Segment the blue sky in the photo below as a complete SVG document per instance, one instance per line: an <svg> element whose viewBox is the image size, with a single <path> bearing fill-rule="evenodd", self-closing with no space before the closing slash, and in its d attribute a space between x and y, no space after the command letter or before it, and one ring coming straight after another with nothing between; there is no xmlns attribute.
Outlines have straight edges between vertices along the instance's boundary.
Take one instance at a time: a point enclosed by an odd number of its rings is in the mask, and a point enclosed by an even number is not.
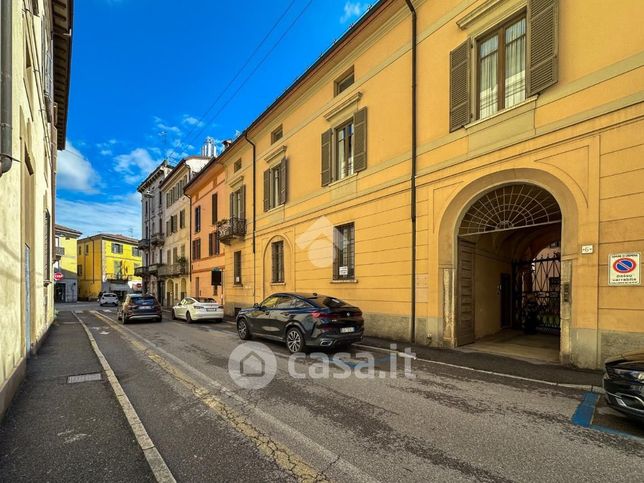
<svg viewBox="0 0 644 483"><path fill-rule="evenodd" d="M176 163L183 155L198 154L206 135L218 140L230 139L244 129L374 3L348 0L250 0L246 2L195 0L84 0L75 2L71 85L66 149L58 154L56 222L79 229L86 236L102 231L140 237L140 200L136 187L159 162L168 156Z"/></svg>

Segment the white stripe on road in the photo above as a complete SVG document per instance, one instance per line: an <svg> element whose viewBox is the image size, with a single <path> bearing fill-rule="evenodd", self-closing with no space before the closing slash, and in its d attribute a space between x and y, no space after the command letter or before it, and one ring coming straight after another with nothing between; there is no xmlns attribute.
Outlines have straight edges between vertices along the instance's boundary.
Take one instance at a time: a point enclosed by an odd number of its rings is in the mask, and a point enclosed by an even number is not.
<svg viewBox="0 0 644 483"><path fill-rule="evenodd" d="M158 483L177 483L164 460L150 438L138 415L116 377L107 360L102 353L89 329L74 311L74 315L83 327L90 341L92 347L101 364L115 394L124 412L129 425L136 438L153 473Z"/></svg>

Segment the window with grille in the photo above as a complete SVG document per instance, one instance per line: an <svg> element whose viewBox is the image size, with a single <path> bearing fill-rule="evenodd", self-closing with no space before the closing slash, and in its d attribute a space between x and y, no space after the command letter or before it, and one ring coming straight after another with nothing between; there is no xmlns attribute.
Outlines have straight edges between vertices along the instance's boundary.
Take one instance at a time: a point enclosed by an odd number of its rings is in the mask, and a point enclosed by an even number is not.
<svg viewBox="0 0 644 483"><path fill-rule="evenodd" d="M341 280L346 279L351 280L355 278L355 241L354 222L339 226L334 228L334 271L333 276L334 280Z"/></svg>
<svg viewBox="0 0 644 483"><path fill-rule="evenodd" d="M123 252L123 245L118 243L112 243L111 246L111 250L113 254L122 254Z"/></svg>
<svg viewBox="0 0 644 483"><path fill-rule="evenodd" d="M284 241L278 241L271 244L272 260L272 283L284 283Z"/></svg>
<svg viewBox="0 0 644 483"><path fill-rule="evenodd" d="M234 162L233 168L233 172L237 172L237 171L241 170L242 165L242 161L243 160L239 159L238 160Z"/></svg>

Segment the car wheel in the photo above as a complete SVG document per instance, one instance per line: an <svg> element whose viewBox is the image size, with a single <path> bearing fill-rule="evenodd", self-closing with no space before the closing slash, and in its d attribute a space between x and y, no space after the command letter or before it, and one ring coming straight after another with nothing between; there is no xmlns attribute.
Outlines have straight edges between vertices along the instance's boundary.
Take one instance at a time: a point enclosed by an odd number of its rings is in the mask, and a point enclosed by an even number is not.
<svg viewBox="0 0 644 483"><path fill-rule="evenodd" d="M246 319L241 318L243 319L238 320L237 325L237 329L240 339L244 340L248 340L252 338Z"/></svg>
<svg viewBox="0 0 644 483"><path fill-rule="evenodd" d="M172 320L177 320L177 318L174 310L173 308L171 312L172 318Z"/></svg>
<svg viewBox="0 0 644 483"><path fill-rule="evenodd" d="M304 342L304 338L300 330L294 327L288 330L286 334L286 344L289 352L294 353L302 352L305 346Z"/></svg>
<svg viewBox="0 0 644 483"><path fill-rule="evenodd" d="M186 314L186 321L188 324L192 323L192 319L189 311L187 311Z"/></svg>
<svg viewBox="0 0 644 483"><path fill-rule="evenodd" d="M99 306L103 307L105 305L103 303L99 303Z"/></svg>

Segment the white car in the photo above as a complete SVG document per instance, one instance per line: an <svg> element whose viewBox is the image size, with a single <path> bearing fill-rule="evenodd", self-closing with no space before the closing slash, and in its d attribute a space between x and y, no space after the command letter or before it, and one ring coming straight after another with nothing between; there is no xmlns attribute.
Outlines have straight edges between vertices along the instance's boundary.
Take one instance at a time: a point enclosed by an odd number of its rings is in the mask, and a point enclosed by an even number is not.
<svg viewBox="0 0 644 483"><path fill-rule="evenodd" d="M218 304L214 299L203 297L186 297L178 304L172 308L172 316L173 320L182 319L189 323L199 320L214 320L223 321L224 314L223 307Z"/></svg>
<svg viewBox="0 0 644 483"><path fill-rule="evenodd" d="M117 295L113 293L103 293L99 299L99 304L100 306L111 305L118 306L119 304L119 300Z"/></svg>

